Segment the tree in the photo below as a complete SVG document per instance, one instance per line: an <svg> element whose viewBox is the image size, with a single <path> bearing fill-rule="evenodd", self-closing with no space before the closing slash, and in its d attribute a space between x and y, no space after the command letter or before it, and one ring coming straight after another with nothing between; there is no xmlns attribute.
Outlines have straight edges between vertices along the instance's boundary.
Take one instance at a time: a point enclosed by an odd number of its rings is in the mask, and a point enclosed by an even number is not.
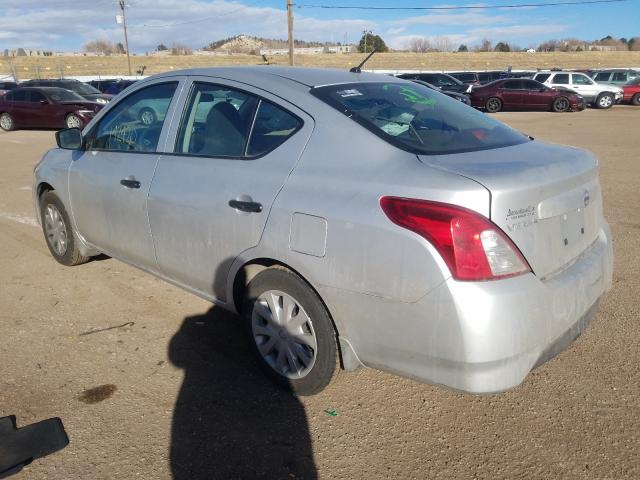
<svg viewBox="0 0 640 480"><path fill-rule="evenodd" d="M458 48L458 52L468 52L468 47L464 44L460 44Z"/></svg>
<svg viewBox="0 0 640 480"><path fill-rule="evenodd" d="M157 52L158 51L165 51L169 49L162 43L156 47Z"/></svg>
<svg viewBox="0 0 640 480"><path fill-rule="evenodd" d="M509 44L505 42L498 42L494 48L494 51L499 52L510 52L511 50Z"/></svg>
<svg viewBox="0 0 640 480"><path fill-rule="evenodd" d="M484 52L488 52L492 51L492 41L486 38L481 41L481 43L479 49L479 51Z"/></svg>
<svg viewBox="0 0 640 480"><path fill-rule="evenodd" d="M629 50L634 51L639 51L640 49L640 37L634 37L628 40L628 46Z"/></svg>
<svg viewBox="0 0 640 480"><path fill-rule="evenodd" d="M113 43L106 40L96 40L88 42L84 46L84 50L87 52L105 55L109 55L115 52L115 47Z"/></svg>
<svg viewBox="0 0 640 480"><path fill-rule="evenodd" d="M115 46L115 53L123 54L126 53L124 45L120 42L118 42Z"/></svg>
<svg viewBox="0 0 640 480"><path fill-rule="evenodd" d="M415 38L410 41L409 48L410 51L416 53L422 53L427 52L431 49L431 45L428 39L424 38Z"/></svg>
<svg viewBox="0 0 640 480"><path fill-rule="evenodd" d="M357 48L360 53L365 53L373 51L374 47L378 52L388 52L388 48L385 43L383 39L378 35L374 35L370 32L366 32L361 38Z"/></svg>

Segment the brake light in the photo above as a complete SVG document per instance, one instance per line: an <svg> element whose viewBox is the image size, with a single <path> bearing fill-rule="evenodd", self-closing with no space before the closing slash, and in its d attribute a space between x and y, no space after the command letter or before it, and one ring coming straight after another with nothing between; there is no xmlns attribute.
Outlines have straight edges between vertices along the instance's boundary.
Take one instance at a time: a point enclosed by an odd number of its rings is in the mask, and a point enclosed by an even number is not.
<svg viewBox="0 0 640 480"><path fill-rule="evenodd" d="M475 212L462 207L443 203L414 199L394 197L381 197L380 206L388 218L396 224L422 236L436 248L456 280L471 281L480 281L506 278L530 272L531 269L519 250L502 230L488 219Z"/></svg>

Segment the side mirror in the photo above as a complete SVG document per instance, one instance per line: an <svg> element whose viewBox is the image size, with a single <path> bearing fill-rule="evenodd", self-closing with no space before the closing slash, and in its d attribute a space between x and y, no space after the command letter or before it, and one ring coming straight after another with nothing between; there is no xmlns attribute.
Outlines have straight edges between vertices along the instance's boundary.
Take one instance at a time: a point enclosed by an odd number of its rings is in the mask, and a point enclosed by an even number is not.
<svg viewBox="0 0 640 480"><path fill-rule="evenodd" d="M58 147L63 149L72 150L79 150L83 148L84 144L81 130L77 128L68 128L56 132L55 136Z"/></svg>

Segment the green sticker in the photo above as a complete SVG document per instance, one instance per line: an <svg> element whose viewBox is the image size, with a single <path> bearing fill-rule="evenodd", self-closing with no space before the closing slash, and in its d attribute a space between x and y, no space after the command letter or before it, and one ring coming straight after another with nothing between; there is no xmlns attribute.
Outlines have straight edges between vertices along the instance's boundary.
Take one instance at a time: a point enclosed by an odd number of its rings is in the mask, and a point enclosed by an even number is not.
<svg viewBox="0 0 640 480"><path fill-rule="evenodd" d="M401 87L399 92L404 98L406 102L411 103L415 103L424 105L429 106L433 106L438 103L436 99L424 96L413 90L409 88L405 87Z"/></svg>

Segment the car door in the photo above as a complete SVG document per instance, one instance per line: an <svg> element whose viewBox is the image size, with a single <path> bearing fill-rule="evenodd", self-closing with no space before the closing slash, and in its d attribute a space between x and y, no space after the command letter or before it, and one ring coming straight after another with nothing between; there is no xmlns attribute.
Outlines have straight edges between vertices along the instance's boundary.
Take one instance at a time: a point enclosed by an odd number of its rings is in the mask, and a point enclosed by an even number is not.
<svg viewBox="0 0 640 480"><path fill-rule="evenodd" d="M55 127L60 127L60 121L56 125L55 118L55 113L56 105L52 105L43 93L34 89L28 91L27 96L28 103L26 108L28 112L29 124L31 126L44 128Z"/></svg>
<svg viewBox="0 0 640 480"><path fill-rule="evenodd" d="M10 104L10 113L13 118L17 126L29 126L28 122L29 118L28 112L27 89L17 89L7 94L6 99Z"/></svg>
<svg viewBox="0 0 640 480"><path fill-rule="evenodd" d="M176 77L147 83L112 105L86 133L86 148L74 156L69 172L69 185L72 215L78 231L88 243L105 253L149 270L156 270L156 264L147 214L147 197L163 140L166 136L169 123L163 120L174 110L180 86L185 77ZM162 120L152 124L143 124L133 113L141 102L167 99L171 102L163 102L167 111Z"/></svg>
<svg viewBox="0 0 640 480"><path fill-rule="evenodd" d="M529 109L544 110L550 108L551 99L553 98L552 91L540 83L532 80L522 80L523 87L526 92L526 99L524 102Z"/></svg>
<svg viewBox="0 0 640 480"><path fill-rule="evenodd" d="M590 102L594 100L598 95L599 91L598 86L593 80L586 75L581 73L574 73L570 75L572 76L570 88L578 93L584 97L586 102Z"/></svg>
<svg viewBox="0 0 640 480"><path fill-rule="evenodd" d="M521 109L524 103L523 98L527 93L522 89L522 80L508 80L503 83L500 88L501 95L504 107L508 109Z"/></svg>
<svg viewBox="0 0 640 480"><path fill-rule="evenodd" d="M313 128L312 118L294 106L262 90L228 80L194 77L191 86L184 91L185 109L167 144L167 153L160 158L149 196L149 218L159 267L165 276L210 298L225 301L226 276L233 260L242 252L258 244L272 204L299 158Z"/></svg>

